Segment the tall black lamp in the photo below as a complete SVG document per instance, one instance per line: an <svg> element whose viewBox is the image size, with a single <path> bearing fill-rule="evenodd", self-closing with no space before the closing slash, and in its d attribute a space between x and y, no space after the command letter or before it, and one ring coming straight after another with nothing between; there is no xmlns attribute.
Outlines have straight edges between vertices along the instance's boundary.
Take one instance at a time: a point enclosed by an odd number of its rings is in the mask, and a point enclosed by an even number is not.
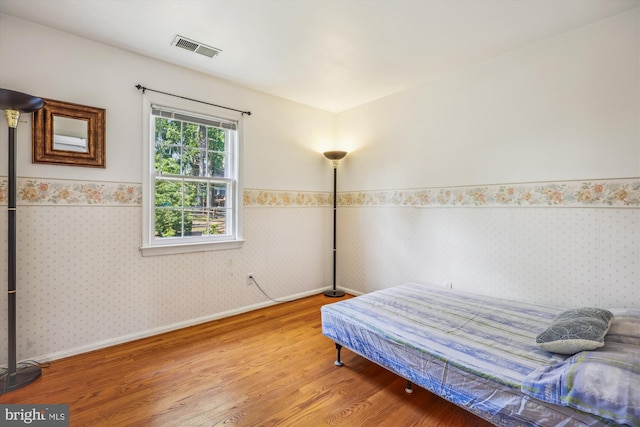
<svg viewBox="0 0 640 427"><path fill-rule="evenodd" d="M333 203L333 288L324 292L324 295L330 297L343 297L346 292L336 289L336 222L337 200L337 169L339 160L343 159L348 153L344 151L329 151L322 153L326 158L332 161L334 173Z"/></svg>
<svg viewBox="0 0 640 427"><path fill-rule="evenodd" d="M8 331L8 366L7 373L0 378L0 391L8 391L20 388L33 382L41 376L41 367L32 365L17 368L16 357L16 212L16 183L17 179L16 168L17 151L16 140L16 130L21 112L30 113L38 110L43 107L44 101L40 98L7 89L0 89L0 109L4 110L8 126L8 175L7 179L8 193L7 203L8 209Z"/></svg>

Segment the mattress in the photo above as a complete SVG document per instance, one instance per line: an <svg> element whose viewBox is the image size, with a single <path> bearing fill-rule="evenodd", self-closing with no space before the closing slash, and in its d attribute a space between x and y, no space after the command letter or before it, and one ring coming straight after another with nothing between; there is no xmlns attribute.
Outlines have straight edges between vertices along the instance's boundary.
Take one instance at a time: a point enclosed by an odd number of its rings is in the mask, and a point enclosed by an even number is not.
<svg viewBox="0 0 640 427"><path fill-rule="evenodd" d="M323 334L332 340L410 381L456 404L496 425L509 426L593 426L610 424L606 419L564 406L550 404L524 394L520 389L524 380L537 369L562 362L567 356L550 353L535 346L536 338L563 309L508 300L451 290L447 288L413 283L401 285L326 305L321 308Z"/></svg>

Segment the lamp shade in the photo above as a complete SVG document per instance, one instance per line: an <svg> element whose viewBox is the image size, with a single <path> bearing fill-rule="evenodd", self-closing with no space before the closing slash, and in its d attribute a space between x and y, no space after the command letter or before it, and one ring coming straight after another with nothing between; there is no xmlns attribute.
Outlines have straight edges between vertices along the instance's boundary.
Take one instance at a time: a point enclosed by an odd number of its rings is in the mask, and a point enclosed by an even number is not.
<svg viewBox="0 0 640 427"><path fill-rule="evenodd" d="M30 113L40 109L44 105L44 101L40 98L12 90L4 89L0 89L0 109L5 111L5 114L8 126L15 129L17 126L20 113L23 112Z"/></svg>
<svg viewBox="0 0 640 427"><path fill-rule="evenodd" d="M344 158L347 154L347 152L345 151L328 151L323 153L323 154L327 159L332 160L340 160Z"/></svg>
<svg viewBox="0 0 640 427"><path fill-rule="evenodd" d="M27 113L37 111L44 105L44 101L40 98L12 90L4 89L0 89L0 110L15 110Z"/></svg>

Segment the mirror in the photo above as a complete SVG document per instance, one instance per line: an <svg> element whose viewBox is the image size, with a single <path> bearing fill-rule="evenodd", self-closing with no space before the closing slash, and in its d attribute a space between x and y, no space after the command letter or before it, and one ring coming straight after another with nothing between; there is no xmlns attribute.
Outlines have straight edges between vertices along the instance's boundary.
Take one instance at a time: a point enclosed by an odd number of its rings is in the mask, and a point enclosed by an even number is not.
<svg viewBox="0 0 640 427"><path fill-rule="evenodd" d="M83 120L70 119L70 118L58 116L53 116L53 133L54 137L53 146L53 150L63 150L87 153L88 151L87 139L88 133L88 122Z"/></svg>
<svg viewBox="0 0 640 427"><path fill-rule="evenodd" d="M75 166L98 167L105 168L105 122L106 110L98 108L43 98L45 104L43 108L33 113L33 139L32 162Z"/></svg>

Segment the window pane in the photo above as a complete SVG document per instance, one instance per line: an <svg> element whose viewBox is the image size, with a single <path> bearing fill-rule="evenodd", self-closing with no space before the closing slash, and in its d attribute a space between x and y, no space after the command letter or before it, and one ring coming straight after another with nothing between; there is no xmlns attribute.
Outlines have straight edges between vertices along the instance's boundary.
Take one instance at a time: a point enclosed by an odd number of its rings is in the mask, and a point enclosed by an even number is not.
<svg viewBox="0 0 640 427"><path fill-rule="evenodd" d="M156 170L166 174L176 174L176 175L180 173L180 148L173 146L168 146L161 150L157 150L155 158L155 168Z"/></svg>
<svg viewBox="0 0 640 427"><path fill-rule="evenodd" d="M209 196L210 194L211 207L227 207L227 184L211 184L210 189Z"/></svg>
<svg viewBox="0 0 640 427"><path fill-rule="evenodd" d="M156 182L155 207L165 207L182 208L182 183L179 181L171 181L158 179Z"/></svg>
<svg viewBox="0 0 640 427"><path fill-rule="evenodd" d="M155 133L154 140L156 149L160 146L173 144L174 145L180 145L181 141L181 127L182 123L179 121L161 118L155 118Z"/></svg>
<svg viewBox="0 0 640 427"><path fill-rule="evenodd" d="M209 221L208 214L206 210L196 210L189 212L191 213L192 223L191 236L197 236L205 234L208 234Z"/></svg>
<svg viewBox="0 0 640 427"><path fill-rule="evenodd" d="M180 169L181 144L180 141L181 123L164 119L156 118L155 123L155 170L165 173L172 174L180 174Z"/></svg>
<svg viewBox="0 0 640 427"><path fill-rule="evenodd" d="M227 216L228 210L226 209L217 208L212 210L213 212L210 229L212 230L211 234L227 234Z"/></svg>
<svg viewBox="0 0 640 427"><path fill-rule="evenodd" d="M227 220L227 210L225 209L216 208L211 210L211 215L210 234L226 234L227 226L226 228Z"/></svg>
<svg viewBox="0 0 640 427"><path fill-rule="evenodd" d="M227 132L221 129L215 128L207 128L208 135L208 161L207 165L208 169L208 176L217 177L225 177L225 167L226 157L225 153L226 149L226 138Z"/></svg>
<svg viewBox="0 0 640 427"><path fill-rule="evenodd" d="M209 176L216 177L225 177L225 165L227 156L223 153L210 151L208 154L208 160Z"/></svg>
<svg viewBox="0 0 640 427"><path fill-rule="evenodd" d="M206 129L204 126L191 123L183 123L183 167L182 174L190 176L205 176L200 173L204 171L204 162L203 153L205 152L207 143L206 136Z"/></svg>
<svg viewBox="0 0 640 427"><path fill-rule="evenodd" d="M225 137L226 133L224 130L216 128L207 128L208 144L208 149L211 150L223 152L226 151L225 142Z"/></svg>
<svg viewBox="0 0 640 427"><path fill-rule="evenodd" d="M214 209L205 209L199 210L190 211L192 222L191 236L214 235L225 233L226 223L226 210Z"/></svg>
<svg viewBox="0 0 640 427"><path fill-rule="evenodd" d="M207 207L207 183L201 182L189 182L187 180L184 184L184 204L185 208L203 208Z"/></svg>
<svg viewBox="0 0 640 427"><path fill-rule="evenodd" d="M184 219L182 210L178 209L156 208L155 213L155 237L159 238L174 237L182 237L189 234L191 231L191 217L185 213Z"/></svg>
<svg viewBox="0 0 640 427"><path fill-rule="evenodd" d="M157 180L156 185L155 204L156 208L155 213L155 237L181 237L183 233L182 202L182 185L180 181Z"/></svg>
<svg viewBox="0 0 640 427"><path fill-rule="evenodd" d="M188 147L199 147L199 134L200 126L194 123L182 122L182 144Z"/></svg>
<svg viewBox="0 0 640 427"><path fill-rule="evenodd" d="M185 148L183 155L183 170L182 174L188 176L206 176L205 162L206 162L205 154L206 152L197 148Z"/></svg>

